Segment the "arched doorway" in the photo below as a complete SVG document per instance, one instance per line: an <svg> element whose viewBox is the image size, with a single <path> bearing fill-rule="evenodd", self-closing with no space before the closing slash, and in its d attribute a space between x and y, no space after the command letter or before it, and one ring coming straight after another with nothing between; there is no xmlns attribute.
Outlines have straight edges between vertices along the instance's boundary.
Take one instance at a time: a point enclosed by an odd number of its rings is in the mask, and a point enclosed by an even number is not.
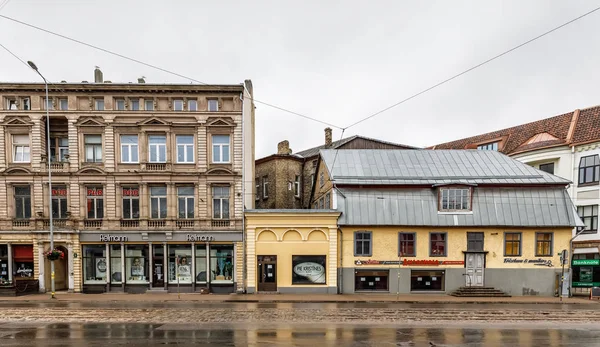
<svg viewBox="0 0 600 347"><path fill-rule="evenodd" d="M65 253L64 259L59 259L54 261L55 267L55 289L56 291L68 289L68 252L66 248L62 246L55 247ZM51 260L45 259L45 284L47 292L51 291Z"/></svg>

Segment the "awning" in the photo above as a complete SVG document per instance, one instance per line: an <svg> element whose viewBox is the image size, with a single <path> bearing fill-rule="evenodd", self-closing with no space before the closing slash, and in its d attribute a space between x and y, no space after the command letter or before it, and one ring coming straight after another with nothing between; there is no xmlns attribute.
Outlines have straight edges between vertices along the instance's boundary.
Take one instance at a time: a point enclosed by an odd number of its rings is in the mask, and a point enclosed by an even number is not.
<svg viewBox="0 0 600 347"><path fill-rule="evenodd" d="M589 247L587 248L574 248L573 253L576 254L583 254L596 253L600 253L600 251L598 247Z"/></svg>

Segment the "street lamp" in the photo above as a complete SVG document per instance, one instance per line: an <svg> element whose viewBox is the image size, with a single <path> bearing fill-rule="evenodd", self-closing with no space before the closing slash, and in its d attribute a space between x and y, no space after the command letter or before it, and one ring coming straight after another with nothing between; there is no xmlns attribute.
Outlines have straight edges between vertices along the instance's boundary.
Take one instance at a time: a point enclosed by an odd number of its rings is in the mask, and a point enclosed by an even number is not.
<svg viewBox="0 0 600 347"><path fill-rule="evenodd" d="M49 106L48 85L47 81L43 75L39 71L37 66L31 61L27 61L28 65L42 78L45 84L45 92L46 96L45 100L46 118L47 154L48 173L49 193L48 192L49 198L48 202L49 210L49 221L50 243L50 250L52 251L54 248L53 221L52 198L52 186L51 163L51 153L50 144L51 146L50 133ZM51 298L55 298L55 267L54 260L50 260L51 264Z"/></svg>

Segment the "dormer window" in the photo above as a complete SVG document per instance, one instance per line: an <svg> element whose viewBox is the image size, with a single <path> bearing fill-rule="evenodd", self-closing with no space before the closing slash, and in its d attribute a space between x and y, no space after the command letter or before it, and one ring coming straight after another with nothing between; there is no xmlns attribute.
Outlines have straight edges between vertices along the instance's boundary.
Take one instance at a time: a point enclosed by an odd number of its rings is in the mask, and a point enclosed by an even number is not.
<svg viewBox="0 0 600 347"><path fill-rule="evenodd" d="M439 188L439 212L468 212L472 210L471 205L471 189L467 187L468 188L458 187L454 187L450 188Z"/></svg>
<svg viewBox="0 0 600 347"><path fill-rule="evenodd" d="M481 144L477 146L477 149L480 150L487 150L498 151L499 142L490 142L492 143Z"/></svg>

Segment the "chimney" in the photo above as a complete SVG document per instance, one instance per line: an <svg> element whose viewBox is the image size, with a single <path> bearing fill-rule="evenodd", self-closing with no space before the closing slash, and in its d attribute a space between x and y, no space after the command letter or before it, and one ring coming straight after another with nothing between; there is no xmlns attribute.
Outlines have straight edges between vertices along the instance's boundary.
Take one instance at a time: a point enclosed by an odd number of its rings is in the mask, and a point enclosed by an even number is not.
<svg viewBox="0 0 600 347"><path fill-rule="evenodd" d="M329 128L325 128L325 145L326 147L330 147L332 144L332 129L328 127Z"/></svg>
<svg viewBox="0 0 600 347"><path fill-rule="evenodd" d="M282 155L288 155L292 153L292 151L289 147L289 141L285 140L278 143L278 150L277 154Z"/></svg>
<svg viewBox="0 0 600 347"><path fill-rule="evenodd" d="M94 72L94 79L95 83L103 83L103 74L99 67L97 66L96 65Z"/></svg>
<svg viewBox="0 0 600 347"><path fill-rule="evenodd" d="M142 78L138 78L138 83L145 83L145 76L140 77Z"/></svg>

